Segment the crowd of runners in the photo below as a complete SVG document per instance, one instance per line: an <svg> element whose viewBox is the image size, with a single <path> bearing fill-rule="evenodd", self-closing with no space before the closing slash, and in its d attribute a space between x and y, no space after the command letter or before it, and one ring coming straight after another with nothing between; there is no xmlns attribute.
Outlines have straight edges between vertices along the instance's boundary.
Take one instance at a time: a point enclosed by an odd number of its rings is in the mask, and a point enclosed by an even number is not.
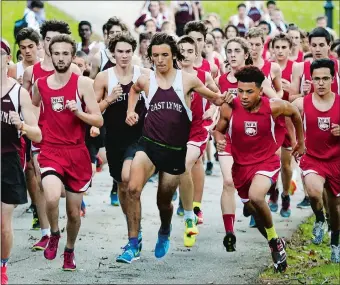
<svg viewBox="0 0 340 285"><path fill-rule="evenodd" d="M305 198L297 206L303 208L311 207L315 215L312 243L321 244L326 233L330 232L331 262L340 263L340 66L340 44L334 31L324 26L325 17L318 17L318 26L307 33L294 24L286 25L275 1L267 1L265 10L255 1L238 5L237 12L223 30L217 13L205 15L199 1L175 1L169 6L163 1L146 1L133 31L118 17L111 17L102 26L104 42L91 41L92 27L90 21L80 21L78 29L81 42L74 42L68 23L55 19L42 21L33 27L22 28L16 34L17 54L13 53L6 39L1 38L1 221L1 284L8 284L7 266L13 243L12 216L16 206L28 202L28 191L32 204L27 210L33 213L32 229L41 229L41 239L31 247L33 251L41 250L48 261L56 258L60 238L59 219L59 198L66 198L67 222L63 270L75 271L75 245L82 218L86 213L86 193L94 176L106 160L113 183L110 194L112 206L120 206L126 218L128 240L122 242L122 253L116 257L116 262L131 263L141 257L143 239L141 226L142 208L140 197L146 183L158 180L157 204L160 218L160 226L154 254L156 258L163 258L169 250L174 202L178 197L177 215L183 216L183 242L185 247L194 247L200 224L204 223L204 201L203 196L205 179L219 163L221 171L221 209L225 235L222 240L227 252L236 251L235 215L237 198L244 203L243 213L268 241L275 271L284 272L287 267L286 243L276 232L271 212L277 212L281 196L280 215L285 218L291 217L291 197L295 191L305 191ZM44 5L39 1L30 1L30 11L40 15ZM300 175L304 184L299 187L296 182ZM279 193L279 183L284 191ZM104 147L104 155L98 151Z"/></svg>

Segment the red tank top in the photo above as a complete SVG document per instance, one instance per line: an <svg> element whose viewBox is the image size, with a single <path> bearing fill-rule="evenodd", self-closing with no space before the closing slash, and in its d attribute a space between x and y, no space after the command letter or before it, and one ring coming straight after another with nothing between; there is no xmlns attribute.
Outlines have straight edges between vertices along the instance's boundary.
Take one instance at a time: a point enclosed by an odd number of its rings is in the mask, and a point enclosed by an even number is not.
<svg viewBox="0 0 340 285"><path fill-rule="evenodd" d="M340 94L340 81L338 61L337 60L333 60L333 61L335 65L335 74L333 82L331 86L331 91L337 94ZM300 92L303 93L303 89L302 87L303 83L307 80L312 80L310 70L311 62L309 61L305 61L304 63L304 67L303 74L301 79L300 88ZM314 88L312 83L310 93L312 93L314 92Z"/></svg>
<svg viewBox="0 0 340 285"><path fill-rule="evenodd" d="M219 79L219 85L221 93L228 91L237 96L237 81L236 81L233 83L230 82L227 77L228 77L229 73L228 73L221 75Z"/></svg>
<svg viewBox="0 0 340 285"><path fill-rule="evenodd" d="M210 73L211 71L210 63L205 59L203 57L202 64L201 66L196 68L195 66L194 69L196 70L200 69L202 70Z"/></svg>
<svg viewBox="0 0 340 285"><path fill-rule="evenodd" d="M261 70L267 79L271 81L269 82L272 82L271 73L271 62L267 60L264 60L264 64L261 69Z"/></svg>
<svg viewBox="0 0 340 285"><path fill-rule="evenodd" d="M286 66L284 70L282 70L282 78L288 80L290 83L292 79L292 69L294 61L288 60ZM288 101L289 97L289 93L285 91L284 92L282 99Z"/></svg>
<svg viewBox="0 0 340 285"><path fill-rule="evenodd" d="M312 101L313 95L310 94L304 97L303 106L304 113L303 120L305 133L306 155L319 159L330 161L335 160L340 160L340 137L332 135L331 130L332 124L340 124L340 96L336 94L333 106L327 111L320 111L316 109Z"/></svg>
<svg viewBox="0 0 340 285"><path fill-rule="evenodd" d="M67 101L75 100L80 108L84 110L84 106L78 92L78 80L79 76L73 73L72 74L67 84L63 87L59 89L52 89L48 86L47 79L50 77L44 77L38 80L38 87L44 107L45 119L43 129L43 146L47 145L74 146L84 144L85 140L85 123L76 116L70 110L65 108Z"/></svg>
<svg viewBox="0 0 340 285"><path fill-rule="evenodd" d="M276 140L276 132L277 130L275 122L272 116L269 99L262 96L260 109L255 113L248 112L241 104L239 98L235 98L233 102L233 108L229 126L229 135L231 139L231 151L234 161L234 163L242 165L249 165L262 162L274 156L276 151L279 147Z"/></svg>
<svg viewBox="0 0 340 285"><path fill-rule="evenodd" d="M296 58L295 62L304 62L304 55L302 51L299 51L298 53L297 60Z"/></svg>
<svg viewBox="0 0 340 285"><path fill-rule="evenodd" d="M54 72L54 70L47 71L47 70L42 69L41 64L41 62L39 62L33 65L32 77L31 81L33 85L37 79L47 76L52 75Z"/></svg>

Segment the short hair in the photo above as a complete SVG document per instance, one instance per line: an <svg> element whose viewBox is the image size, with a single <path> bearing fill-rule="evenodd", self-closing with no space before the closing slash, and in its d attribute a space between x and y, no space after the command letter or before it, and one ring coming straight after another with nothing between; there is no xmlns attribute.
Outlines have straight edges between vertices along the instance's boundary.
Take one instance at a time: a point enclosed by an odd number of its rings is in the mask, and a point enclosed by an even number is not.
<svg viewBox="0 0 340 285"><path fill-rule="evenodd" d="M304 61L309 58L313 58L313 54L310 52L308 53L306 53L303 58L304 58Z"/></svg>
<svg viewBox="0 0 340 285"><path fill-rule="evenodd" d="M123 32L122 34L114 36L114 37L110 39L108 46L109 51L112 53L114 53L117 43L122 42L124 42L129 44L132 46L132 50L133 52L135 51L137 46L137 42L132 35L128 32Z"/></svg>
<svg viewBox="0 0 340 285"><path fill-rule="evenodd" d="M106 30L109 32L113 26L120 26L123 32L126 31L128 31L128 27L117 17L113 16L115 17L112 17L107 21L106 26Z"/></svg>
<svg viewBox="0 0 340 285"><path fill-rule="evenodd" d="M72 53L71 51L72 57L75 56L76 50L76 43L72 38L72 37L66 34L59 34L61 35L56 35L56 36L52 38L49 46L49 50L52 55L52 48L55 43L67 43L71 45L72 47Z"/></svg>
<svg viewBox="0 0 340 285"><path fill-rule="evenodd" d="M293 43L291 37L284 33L280 33L278 34L273 38L271 43L273 48L274 48L275 42L278 41L287 41L289 45L289 48L292 48Z"/></svg>
<svg viewBox="0 0 340 285"><path fill-rule="evenodd" d="M339 44L340 46L340 39L336 39L331 45L331 49L330 47L331 51L335 50L335 49Z"/></svg>
<svg viewBox="0 0 340 285"><path fill-rule="evenodd" d="M234 28L236 32L236 36L238 37L239 36L239 32L238 28L234 25L232 24L230 24L226 26L224 30L225 32L225 36L227 39L227 32L230 27Z"/></svg>
<svg viewBox="0 0 340 285"><path fill-rule="evenodd" d="M299 30L299 27L294 24L294 25L289 26L287 30L287 35L289 31L295 31L299 32L301 40L303 36L302 33L303 32L300 28Z"/></svg>
<svg viewBox="0 0 340 285"><path fill-rule="evenodd" d="M218 28L214 28L211 32L220 32L222 35L223 40L225 37L225 35L222 29L217 27Z"/></svg>
<svg viewBox="0 0 340 285"><path fill-rule="evenodd" d="M314 70L322 68L329 68L330 70L331 76L334 77L335 73L335 66L334 62L330 59L317 59L312 62L310 66L310 74L312 75Z"/></svg>
<svg viewBox="0 0 340 285"><path fill-rule="evenodd" d="M107 31L107 24L105 24L107 23L103 24L102 29L103 34L105 34L105 31Z"/></svg>
<svg viewBox="0 0 340 285"><path fill-rule="evenodd" d="M16 55L16 59L18 63L19 61L19 56L22 55L21 52L20 48L19 50L18 48Z"/></svg>
<svg viewBox="0 0 340 285"><path fill-rule="evenodd" d="M335 50L336 50L336 52L339 59L340 57L340 45L338 45Z"/></svg>
<svg viewBox="0 0 340 285"><path fill-rule="evenodd" d="M269 35L271 32L271 26L267 21L263 20L259 22L257 26L258 27L261 25L267 25L269 30Z"/></svg>
<svg viewBox="0 0 340 285"><path fill-rule="evenodd" d="M92 26L90 22L86 21L80 21L78 25L78 30L80 30L81 26L85 25L89 26L91 31L92 31Z"/></svg>
<svg viewBox="0 0 340 285"><path fill-rule="evenodd" d="M150 33L148 33L142 32L144 33L140 33L139 36L139 43L140 45L142 41L145 40L151 40L151 36L152 37Z"/></svg>
<svg viewBox="0 0 340 285"><path fill-rule="evenodd" d="M248 58L245 60L245 64L248 65L252 65L253 63L253 61L250 52L249 46L247 42L244 38L239 37L235 37L228 40L225 45L225 51L227 55L227 48L230 43L235 42L239 44L240 44L241 48L243 49L245 54L248 54ZM227 63L226 61L225 63Z"/></svg>
<svg viewBox="0 0 340 285"><path fill-rule="evenodd" d="M43 23L40 28L40 33L43 39L45 39L47 32L51 31L54 32L58 32L61 34L65 34L70 35L71 33L70 29L69 24L64 21L58 20L50 20L43 22Z"/></svg>
<svg viewBox="0 0 340 285"><path fill-rule="evenodd" d="M88 57L88 56L84 51L80 50L78 50L75 55L76 57L83 58L86 62Z"/></svg>
<svg viewBox="0 0 340 285"><path fill-rule="evenodd" d="M241 8L242 7L246 8L246 5L244 3L240 3L237 7L237 9Z"/></svg>
<svg viewBox="0 0 340 285"><path fill-rule="evenodd" d="M248 65L250 66L246 66L238 70L234 75L238 82L250 83L254 82L257 87L260 88L262 84L265 79L265 77L263 73L259 68L252 65Z"/></svg>
<svg viewBox="0 0 340 285"><path fill-rule="evenodd" d="M267 0L266 6L268 9L269 5L276 5L276 2L272 0L268 1Z"/></svg>
<svg viewBox="0 0 340 285"><path fill-rule="evenodd" d="M255 38L259 37L261 38L263 43L265 42L265 37L264 33L262 29L258 27L253 27L249 29L249 30L246 34L246 38Z"/></svg>
<svg viewBox="0 0 340 285"><path fill-rule="evenodd" d="M198 32L202 34L205 40L207 32L207 28L205 27L204 22L200 21L190 21L185 24L184 30L184 34L187 35L191 32Z"/></svg>
<svg viewBox="0 0 340 285"><path fill-rule="evenodd" d="M197 54L198 53L198 49L196 40L190 36L186 35L183 36L178 40L177 45L179 48L180 44L188 43L193 45L195 49L195 53Z"/></svg>
<svg viewBox="0 0 340 285"><path fill-rule="evenodd" d="M329 32L325 29L321 27L316 27L318 28L313 29L309 35L308 37L309 41L309 43L311 43L311 39L315 37L323 37L325 38L328 45L329 45L331 41L331 37Z"/></svg>
<svg viewBox="0 0 340 285"><path fill-rule="evenodd" d="M316 22L317 22L321 20L326 20L326 22L328 18L326 17L328 16L322 15L321 15L316 18Z"/></svg>
<svg viewBox="0 0 340 285"><path fill-rule="evenodd" d="M31 1L30 9L31 7L31 9L36 8L38 8L43 9L44 7L44 3L41 1Z"/></svg>
<svg viewBox="0 0 340 285"><path fill-rule="evenodd" d="M21 41L28 39L36 43L36 45L39 45L40 37L38 33L32 28L24 28L20 30L16 36L16 43L19 45Z"/></svg>
<svg viewBox="0 0 340 285"><path fill-rule="evenodd" d="M152 62L152 47L156 45L161 45L165 44L169 46L171 51L172 55L176 57L177 58L173 60L173 64L174 68L179 69L178 65L177 64L177 60L182 61L184 58L181 54L177 45L175 38L172 36L162 32L157 32L152 38L147 50L147 55L148 59Z"/></svg>

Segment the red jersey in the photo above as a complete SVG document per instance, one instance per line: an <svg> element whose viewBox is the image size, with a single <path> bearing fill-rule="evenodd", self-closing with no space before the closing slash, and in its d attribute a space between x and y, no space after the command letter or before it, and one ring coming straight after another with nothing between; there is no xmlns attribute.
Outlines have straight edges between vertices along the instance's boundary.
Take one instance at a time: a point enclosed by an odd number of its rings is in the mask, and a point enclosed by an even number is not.
<svg viewBox="0 0 340 285"><path fill-rule="evenodd" d="M207 62L209 61L203 58L202 63L202 65L201 66L196 68L195 66L194 69L197 70L199 69L210 73L211 71L211 67L209 62Z"/></svg>
<svg viewBox="0 0 340 285"><path fill-rule="evenodd" d="M337 59L332 61L335 63L335 74L333 82L331 86L332 93L333 92L337 94L340 94L340 82L339 67ZM309 61L305 61L304 64L303 70L303 74L301 78L300 85L300 92L303 93L303 83L307 80L312 81L310 70L311 62ZM314 91L313 84L311 84L311 88L310 93L313 93Z"/></svg>
<svg viewBox="0 0 340 285"><path fill-rule="evenodd" d="M298 53L297 60L296 58L295 62L304 62L304 55L302 51L299 51Z"/></svg>
<svg viewBox="0 0 340 285"><path fill-rule="evenodd" d="M271 62L267 60L264 60L264 64L261 69L261 70L267 79L272 83L271 72Z"/></svg>
<svg viewBox="0 0 340 285"><path fill-rule="evenodd" d="M43 133L44 141L43 146L48 145L76 146L84 144L85 140L85 128L86 124L82 121L69 110L65 108L67 101L75 100L80 108L84 109L83 101L80 98L78 91L78 81L79 75L72 73L68 83L63 87L59 89L51 89L48 85L47 80L49 76L44 77L39 79L37 84L41 97L42 102L44 106L45 119L43 127Z"/></svg>
<svg viewBox="0 0 340 285"><path fill-rule="evenodd" d="M275 152L281 146L277 144L276 133L278 129L274 119L273 118L269 99L262 96L260 109L255 113L250 113L242 106L239 98L235 98L233 102L233 109L229 124L229 128L228 132L231 140L231 151L235 164L244 165L258 164L275 156Z"/></svg>
<svg viewBox="0 0 340 285"><path fill-rule="evenodd" d="M313 105L313 95L310 94L304 97L303 106L304 113L303 118L304 127L305 133L306 155L317 159L330 161L335 160L340 160L340 136L334 136L331 132L332 124L336 124L340 125L340 96L336 94L333 106L327 111L320 111Z"/></svg>
<svg viewBox="0 0 340 285"><path fill-rule="evenodd" d="M225 74L221 75L219 79L219 85L221 93L225 93L223 92L227 91L231 92L233 95L237 96L237 81L236 81L233 83L231 83L228 79L229 72Z"/></svg>
<svg viewBox="0 0 340 285"><path fill-rule="evenodd" d="M292 80L292 69L294 61L288 60L286 66L284 70L282 70L282 78L288 80L290 83ZM284 93L282 99L288 101L289 97L289 92L284 91Z"/></svg>

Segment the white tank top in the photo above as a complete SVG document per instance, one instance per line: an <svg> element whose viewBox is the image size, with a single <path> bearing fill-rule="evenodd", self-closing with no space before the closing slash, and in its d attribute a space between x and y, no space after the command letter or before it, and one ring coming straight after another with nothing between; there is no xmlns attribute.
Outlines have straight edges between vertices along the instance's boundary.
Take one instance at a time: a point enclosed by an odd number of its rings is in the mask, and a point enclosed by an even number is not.
<svg viewBox="0 0 340 285"><path fill-rule="evenodd" d="M22 61L21 61L17 63L16 64L16 79L21 78L19 77L23 76L24 72L24 67Z"/></svg>
<svg viewBox="0 0 340 285"><path fill-rule="evenodd" d="M104 71L103 70L105 66L110 60L110 59L107 54L105 48L104 50L100 50L101 56L101 60L100 71Z"/></svg>
<svg viewBox="0 0 340 285"><path fill-rule="evenodd" d="M77 45L77 51L81 51L82 49L82 44L80 41ZM90 51L96 44L96 42L92 42L89 46L90 47L88 47Z"/></svg>

